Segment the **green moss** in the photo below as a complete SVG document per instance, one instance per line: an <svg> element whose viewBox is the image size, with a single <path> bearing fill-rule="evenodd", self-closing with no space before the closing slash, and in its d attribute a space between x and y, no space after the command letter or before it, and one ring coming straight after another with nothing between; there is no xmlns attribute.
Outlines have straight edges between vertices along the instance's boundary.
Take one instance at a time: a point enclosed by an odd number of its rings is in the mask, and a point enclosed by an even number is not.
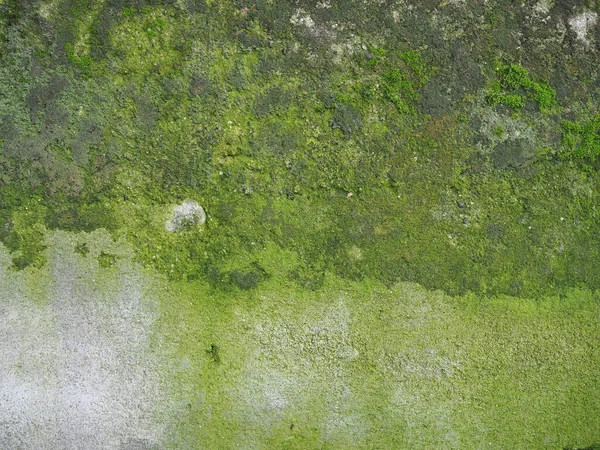
<svg viewBox="0 0 600 450"><path fill-rule="evenodd" d="M175 26L176 18L171 14L162 8L149 8L144 14L124 16L122 22L115 24L110 34L110 45L119 58L119 75L129 80L139 81L147 77L151 72L155 72L164 77L172 74L177 71L182 57L180 46L179 35L185 31L185 22L180 22Z"/></svg>
<svg viewBox="0 0 600 450"><path fill-rule="evenodd" d="M501 65L497 71L503 87L513 90L524 89L529 89L533 87L533 82L530 77L528 70L516 64L512 64L508 65Z"/></svg>
<svg viewBox="0 0 600 450"><path fill-rule="evenodd" d="M393 68L382 73L382 77L384 81L383 92L384 98L393 104L401 114L406 114L413 111L406 101L414 99L414 95L411 84L404 73L402 73L398 68Z"/></svg>
<svg viewBox="0 0 600 450"><path fill-rule="evenodd" d="M548 109L552 107L556 104L556 91L546 82L539 82L537 83L533 83L531 96L538 104L539 108L543 111Z"/></svg>
<svg viewBox="0 0 600 450"><path fill-rule="evenodd" d="M370 68L375 69L380 63L387 54L388 53L385 49L381 48L370 48L368 62L367 60L367 64Z"/></svg>
<svg viewBox="0 0 600 450"><path fill-rule="evenodd" d="M46 248L45 238L46 230L43 217L47 210L38 196L30 200L23 199L22 205L17 209L13 210L11 215L4 218L4 226L2 231L3 242L11 252L12 260L12 267L17 270L21 270L31 266L39 268L46 262L44 251Z"/></svg>
<svg viewBox="0 0 600 450"><path fill-rule="evenodd" d="M83 242L78 244L75 247L75 251L82 256L86 256L89 254L90 250L87 244L88 243Z"/></svg>
<svg viewBox="0 0 600 450"><path fill-rule="evenodd" d="M124 17L130 17L135 14L135 9L131 7L126 7L123 11L122 13Z"/></svg>
<svg viewBox="0 0 600 450"><path fill-rule="evenodd" d="M273 23L274 5L251 8L232 4L176 7L154 3L96 3L88 16L80 6L69 36L74 58L92 54L91 77L83 79L43 64L37 70L43 73L34 80L28 68L17 71L27 82L2 84L13 119L2 119L2 188L28 186L22 197L40 194L48 208L41 222L48 228L84 231L104 228L134 244L140 261L175 280L205 280L221 291L256 290L269 278L291 280L308 289L319 289L330 272L354 281L371 277L391 285L402 279L454 294L468 292L540 295L583 283L596 288L600 283L592 268L598 254L584 248L593 221L589 216L596 194L574 203L569 189L572 172L536 157L536 146L552 147L552 116L526 124L524 116L515 119L492 137L493 148L484 141L474 147L474 135L494 122L472 127L474 97L462 97L470 87L451 80L470 76L462 60L460 42L451 52L415 43L411 51L401 36L382 38L374 26L363 38L378 45L344 47L335 55L313 35L301 33L287 21ZM501 65L487 100L520 111L529 100L551 110L555 91L520 65ZM168 233L164 227L169 208L190 197L204 206L209 216L205 228ZM437 116L419 114L421 90L435 73L437 83L428 87L449 105ZM558 237L546 246L547 221L567 214L586 218L578 230L551 229ZM507 224L503 240L492 240L485 232L489 223ZM336 14L345 15L360 28L364 20L342 7ZM597 192L595 180L578 181L581 191ZM9 203L2 213L7 224L18 203ZM444 61L445 67L432 68L428 61ZM515 139L515 131L526 132L528 139ZM310 14L317 23L324 11ZM250 266L257 261L264 273ZM556 205L570 205L568 212Z"/></svg>
<svg viewBox="0 0 600 450"><path fill-rule="evenodd" d="M500 138L503 138L506 132L504 128L503 127L499 125L500 126L496 126L493 130L493 133Z"/></svg>
<svg viewBox="0 0 600 450"><path fill-rule="evenodd" d="M407 65L410 70L414 73L418 80L418 84L421 85L425 84L429 76L430 68L426 65L422 59L420 52L416 50L410 50L405 52L400 53L399 58L401 60Z"/></svg>
<svg viewBox="0 0 600 450"><path fill-rule="evenodd" d="M219 348L218 346L214 344L210 344L210 348L205 351L210 358L215 364L220 364L221 360L219 353Z"/></svg>
<svg viewBox="0 0 600 450"><path fill-rule="evenodd" d="M600 116L597 116L591 120L586 122L563 121L563 150L561 154L565 159L585 159L590 161L594 161L596 157L600 155Z"/></svg>
<svg viewBox="0 0 600 450"><path fill-rule="evenodd" d="M595 215L599 203L600 181L580 168L594 171L599 123L594 119L555 124L556 93L547 81L535 77L537 53L527 48L529 70L516 64L501 65L485 93L488 105L505 105L516 113L511 122L477 103L479 68L492 65L489 43L521 32L520 6L478 2L472 9L440 5L432 15L425 2L413 2L410 14L396 13L386 1L359 8L352 2L338 2L329 9L302 5L315 27L293 25L289 19L298 12L286 2L168 2L128 1L82 2L63 24L53 7L71 2L41 2L39 11L11 7L7 13L19 24L7 34L4 18L0 94L4 113L0 119L0 238L12 254L14 268L43 267L46 229L88 232L102 228L133 246L136 260L167 279L170 294L161 299L160 337L172 345L165 383L187 411L173 416L173 448L234 448L422 448L467 447L530 448L598 441L597 360L593 317L597 317L595 296L572 287L600 288L600 236ZM565 81L565 106L579 115L584 105L595 111L591 93L597 67L592 48L585 54L549 51L547 72ZM98 249L79 235L69 245L84 266L115 274L126 262L115 247ZM192 198L207 210L207 224L169 234L164 226L173 206ZM583 162L552 161L554 139L563 130L563 157ZM495 29L471 28L472 15L496 17ZM432 100L440 114L419 114L425 84ZM47 11L43 33L32 28ZM544 115L526 110L535 103ZM524 47L540 39L523 40Z"/></svg>
<svg viewBox="0 0 600 450"><path fill-rule="evenodd" d="M166 25L166 21L161 17L155 17L146 22L144 26L146 33L147 37L151 40L157 38Z"/></svg>
<svg viewBox="0 0 600 450"><path fill-rule="evenodd" d="M200 284L172 285L162 304L161 334L176 345L171 361L162 375L177 387L177 404L187 405L173 418L170 449L201 442L209 448L235 448L241 444L269 448L431 448L447 446L485 446L542 448L544 440L552 440L558 447L595 440L600 409L596 363L599 358L593 324L599 309L594 295L587 291L572 291L564 298L520 299L505 297L484 300L474 296L452 298L404 283L388 289L367 280L355 284L329 277L320 292L309 293L291 284L268 282L256 293L242 292L220 296ZM527 432L513 426L516 421L527 426Z"/></svg>
<svg viewBox="0 0 600 450"><path fill-rule="evenodd" d="M551 108L556 105L556 92L545 80L535 81L531 78L528 70L516 64L506 65L502 64L497 68L497 73L499 80L490 84L487 90L486 100L490 106L494 106L500 104L506 105L514 110L519 110L525 106L525 99L528 98L536 102L541 111L547 111Z"/></svg>
<svg viewBox="0 0 600 450"><path fill-rule="evenodd" d="M112 267L116 264L117 260L117 256L113 254L102 251L97 258L99 266L106 269Z"/></svg>
<svg viewBox="0 0 600 450"><path fill-rule="evenodd" d="M66 43L64 49L70 62L79 68L86 77L91 77L92 75L93 61L90 55L85 54L80 56L76 54L73 44L69 43Z"/></svg>
<svg viewBox="0 0 600 450"><path fill-rule="evenodd" d="M492 105L502 104L509 107L516 111L521 109L525 105L525 101L524 97L520 95L501 93L493 93L487 97L488 103Z"/></svg>
<svg viewBox="0 0 600 450"><path fill-rule="evenodd" d="M412 103L419 97L418 90L427 82L429 73L421 58L420 53L416 51L410 51L399 54L399 60L403 62L409 70L405 72L401 69L397 67L391 67L391 60L387 67L382 70L381 75L383 82L382 92L385 99L391 102L401 114L405 114L415 112Z"/></svg>

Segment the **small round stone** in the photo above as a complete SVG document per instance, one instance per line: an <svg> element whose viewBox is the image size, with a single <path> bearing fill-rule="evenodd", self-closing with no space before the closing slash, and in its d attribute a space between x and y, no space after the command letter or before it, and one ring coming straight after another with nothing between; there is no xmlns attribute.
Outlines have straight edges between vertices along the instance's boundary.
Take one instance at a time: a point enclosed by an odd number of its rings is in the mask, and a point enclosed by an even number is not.
<svg viewBox="0 0 600 450"><path fill-rule="evenodd" d="M191 226L204 224L206 220L206 214L203 208L197 202L190 200L184 200L181 204L174 207L170 218L165 222L165 229L170 232L175 232Z"/></svg>

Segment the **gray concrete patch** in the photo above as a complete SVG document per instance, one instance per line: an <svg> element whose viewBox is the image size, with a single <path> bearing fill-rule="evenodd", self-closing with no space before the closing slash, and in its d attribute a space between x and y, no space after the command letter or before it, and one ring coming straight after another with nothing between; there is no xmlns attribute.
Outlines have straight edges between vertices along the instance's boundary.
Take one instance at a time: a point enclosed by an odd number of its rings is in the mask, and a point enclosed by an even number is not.
<svg viewBox="0 0 600 450"><path fill-rule="evenodd" d="M159 357L151 352L151 331L155 315L155 305L146 294L153 284L128 258L121 258L117 267L109 270L100 268L94 254L107 249L115 254L124 253L121 246L100 233L86 236L57 232L49 235L48 266L44 270L15 272L8 269L9 261L5 249L0 250L0 449L160 449L165 431L160 422L158 405L164 405L158 374ZM84 257L72 251L82 237L90 240L91 253Z"/></svg>

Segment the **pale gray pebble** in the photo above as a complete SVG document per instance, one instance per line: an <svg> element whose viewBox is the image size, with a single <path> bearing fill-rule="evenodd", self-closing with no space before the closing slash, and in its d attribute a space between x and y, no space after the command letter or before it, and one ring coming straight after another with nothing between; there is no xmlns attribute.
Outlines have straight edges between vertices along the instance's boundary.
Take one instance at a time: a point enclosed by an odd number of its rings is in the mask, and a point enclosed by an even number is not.
<svg viewBox="0 0 600 450"><path fill-rule="evenodd" d="M206 214L203 208L197 202L190 200L184 200L181 204L174 207L170 218L165 222L165 229L170 232L178 231L189 226L204 224L206 220Z"/></svg>

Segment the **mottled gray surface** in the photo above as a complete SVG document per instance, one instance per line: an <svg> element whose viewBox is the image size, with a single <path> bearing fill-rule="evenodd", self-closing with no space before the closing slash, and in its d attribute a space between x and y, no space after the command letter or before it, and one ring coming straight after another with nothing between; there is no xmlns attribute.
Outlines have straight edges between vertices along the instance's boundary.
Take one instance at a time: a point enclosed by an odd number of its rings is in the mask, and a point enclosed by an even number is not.
<svg viewBox="0 0 600 450"><path fill-rule="evenodd" d="M0 249L0 449L159 449L165 432L160 425L158 405L164 404L158 373L159 358L152 348L151 330L156 314L156 306L149 298L153 285L123 252L126 247L113 242L101 233L75 235L58 232L50 236L47 267L43 270L15 272L9 269L9 257L4 249ZM116 254L117 262L112 269L100 269L97 259L100 249ZM78 255L72 249L83 240L89 245L90 253L86 256Z"/></svg>

